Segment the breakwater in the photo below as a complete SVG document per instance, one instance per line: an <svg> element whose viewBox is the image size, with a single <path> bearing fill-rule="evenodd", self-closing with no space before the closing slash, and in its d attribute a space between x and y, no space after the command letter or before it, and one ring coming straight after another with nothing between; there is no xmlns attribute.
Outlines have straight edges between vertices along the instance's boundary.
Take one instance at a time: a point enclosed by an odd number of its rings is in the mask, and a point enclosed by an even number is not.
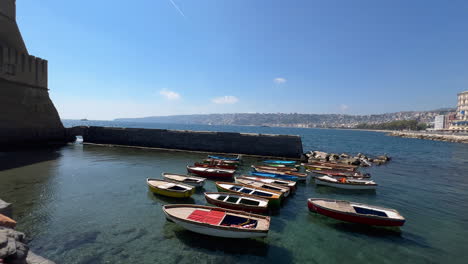
<svg viewBox="0 0 468 264"><path fill-rule="evenodd" d="M439 141L453 142L460 143L468 143L468 135L440 134L431 133L419 132L406 132L394 131L396 132L391 132L386 135L392 136L408 138L413 138L430 140Z"/></svg>
<svg viewBox="0 0 468 264"><path fill-rule="evenodd" d="M248 133L221 132L203 131L175 130L158 129L128 128L85 126L80 126L66 129L71 141L76 136L82 136L85 143L106 144L144 147L206 152L239 154L292 158L299 158L303 152L301 136L293 135L280 135Z"/></svg>

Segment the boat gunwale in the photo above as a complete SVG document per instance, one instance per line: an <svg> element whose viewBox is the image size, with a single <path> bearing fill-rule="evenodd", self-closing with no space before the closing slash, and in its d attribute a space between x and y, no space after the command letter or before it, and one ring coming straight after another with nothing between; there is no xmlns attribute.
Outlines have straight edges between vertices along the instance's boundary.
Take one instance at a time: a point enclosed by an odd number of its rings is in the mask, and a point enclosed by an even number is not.
<svg viewBox="0 0 468 264"><path fill-rule="evenodd" d="M297 183L296 181L292 181L279 178L267 177L263 176L251 175L242 175L235 178L243 178L252 177L264 179L269 180L277 180L285 182L290 188L296 188ZM258 181L260 180L257 180L250 179L248 180ZM270 184L274 184L276 183L272 183ZM262 182L261 180L260 182Z"/></svg>
<svg viewBox="0 0 468 264"><path fill-rule="evenodd" d="M208 170L213 170L216 172L206 172L208 173L225 174L235 174L236 170L230 169L214 168L204 167L200 167L187 165L187 170L193 170L197 168L201 169L205 169L203 170L198 170L201 172L205 172Z"/></svg>
<svg viewBox="0 0 468 264"><path fill-rule="evenodd" d="M222 203L226 203L232 205L236 205L248 207L254 209L268 209L269 201L268 199L256 197L252 195L244 195L236 193L216 192L205 192L204 195L206 200L210 199L211 200L218 201ZM214 194L239 196L241 198L257 200L259 200L266 203L266 205L264 206L258 205L238 204L214 199L208 196L211 194Z"/></svg>
<svg viewBox="0 0 468 264"><path fill-rule="evenodd" d="M164 172L164 173L160 174L165 178L166 178L165 175L169 175L180 176L188 178L190 178L194 179L199 180L198 184L199 183L206 181L206 178L194 176L181 174L171 173ZM177 182L179 182L178 180Z"/></svg>

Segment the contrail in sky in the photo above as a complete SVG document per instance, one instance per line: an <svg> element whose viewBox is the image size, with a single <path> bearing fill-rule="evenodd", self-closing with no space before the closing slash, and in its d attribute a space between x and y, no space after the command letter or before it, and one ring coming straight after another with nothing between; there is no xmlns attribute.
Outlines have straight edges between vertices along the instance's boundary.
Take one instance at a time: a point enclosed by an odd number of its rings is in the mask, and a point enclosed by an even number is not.
<svg viewBox="0 0 468 264"><path fill-rule="evenodd" d="M169 0L176 10L185 18L185 15L181 10L175 3L173 0Z"/></svg>

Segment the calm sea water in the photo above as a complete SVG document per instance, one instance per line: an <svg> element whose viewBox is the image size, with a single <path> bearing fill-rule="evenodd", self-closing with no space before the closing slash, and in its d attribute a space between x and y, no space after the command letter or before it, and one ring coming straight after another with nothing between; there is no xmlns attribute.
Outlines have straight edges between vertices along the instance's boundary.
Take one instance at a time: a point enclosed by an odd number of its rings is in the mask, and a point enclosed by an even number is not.
<svg viewBox="0 0 468 264"><path fill-rule="evenodd" d="M468 254L468 145L389 137L381 133L360 131L283 128L179 125L65 121L66 126L79 124L176 129L230 131L302 135L304 150L322 150L332 152L365 153L371 155L387 153L394 158L388 165L366 169L380 185L375 193L358 193L341 191L327 187L317 187L314 183L300 184L296 195L288 199L278 213L272 216L271 231L266 239L239 240L219 239L192 233L166 221L161 209L161 205L179 201L155 196L148 192L145 182L146 177L159 177L162 172L184 173L186 165L203 159L206 155L201 154L72 144L56 149L0 153L0 197L14 204L14 217L19 222L18 229L27 233L33 250L60 263L266 263L423 263L466 263ZM399 232L381 228L367 227L341 222L308 212L305 200L310 197L318 197L343 199L395 208L407 218L407 223ZM205 204L202 191L215 191L214 183L210 180L203 189L185 203ZM250 165L260 160L246 158L242 171L248 171Z"/></svg>

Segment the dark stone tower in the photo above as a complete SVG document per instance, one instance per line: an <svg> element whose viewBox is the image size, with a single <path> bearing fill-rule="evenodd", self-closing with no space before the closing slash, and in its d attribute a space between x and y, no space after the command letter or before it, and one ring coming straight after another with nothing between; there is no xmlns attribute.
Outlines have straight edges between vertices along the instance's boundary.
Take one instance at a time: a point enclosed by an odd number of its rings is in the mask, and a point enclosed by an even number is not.
<svg viewBox="0 0 468 264"><path fill-rule="evenodd" d="M57 111L49 97L48 88L48 72L47 61L30 55L28 52L16 22L16 0L0 0L0 147L8 145L23 145L62 142L66 141L65 130L61 122Z"/></svg>

